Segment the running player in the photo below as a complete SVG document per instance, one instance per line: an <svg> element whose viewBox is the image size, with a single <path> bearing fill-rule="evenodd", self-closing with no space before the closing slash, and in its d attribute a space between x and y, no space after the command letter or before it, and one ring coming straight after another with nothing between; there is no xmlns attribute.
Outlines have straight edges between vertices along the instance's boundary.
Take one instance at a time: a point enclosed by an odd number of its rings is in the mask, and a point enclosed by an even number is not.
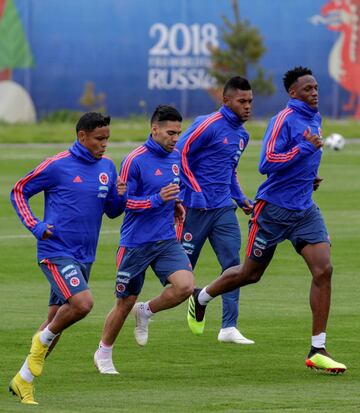
<svg viewBox="0 0 360 413"><path fill-rule="evenodd" d="M24 404L38 404L34 399L33 378L41 375L46 356L63 330L85 317L90 311L93 305L93 300L88 285L91 266L94 261L102 219L104 212L111 218L119 216L125 207L125 200L118 196L117 184L121 193L125 192L125 185L119 182L115 166L111 160L103 156L107 146L110 134L110 118L90 111L81 117L76 126L77 139L70 149L60 153L46 160L27 175L16 183L11 193L11 200L18 215L24 225L37 239L37 256L40 268L48 279L51 287L48 318L33 337L30 352L22 367L10 383L9 390L19 397ZM44 220L35 217L29 206L29 199L40 191L44 192L45 201Z"/></svg>
<svg viewBox="0 0 360 413"><path fill-rule="evenodd" d="M238 182L236 172L240 158L244 152L249 140L249 136L243 125L249 118L251 114L253 95L249 82L238 75L228 80L224 87L223 94L223 106L212 114L198 117L183 135L177 145L182 154L181 181L184 186L183 203L186 209L186 216L184 226L179 226L178 234L194 269L203 246L208 238L223 271L240 263L241 234L235 211L237 206L233 203L233 199L246 215L252 212L252 203L243 193ZM242 344L251 344L255 342L243 336L237 328L238 312L240 289L236 288L232 291L227 292L222 295L223 312L221 328L218 335L218 341Z"/></svg>
<svg viewBox="0 0 360 413"><path fill-rule="evenodd" d="M312 334L310 351L305 362L308 367L334 372L344 372L347 366L336 361L326 352L326 329L330 305L332 266L330 260L330 243L326 227L319 209L312 200L312 191L318 187L321 180L317 175L322 153L323 140L321 134L321 117L318 111L318 84L309 68L295 67L284 75L283 81L290 98L286 108L271 120L265 135L260 160L260 172L267 175L265 182L259 187L256 197L256 201L249 227L249 234L244 265L231 267L209 285L201 290L196 290L190 299L190 310L188 314L189 327L196 332L204 328L206 304L216 296L237 287L258 282L272 259L277 244L286 239L291 241L296 251L302 256L312 275L312 282L310 292L310 304L312 312Z"/></svg>
<svg viewBox="0 0 360 413"><path fill-rule="evenodd" d="M114 343L128 315L134 306L136 324L134 332L136 341L141 346L146 345L148 340L148 324L151 317L156 313L176 306L187 299L194 290L194 282L190 262L183 248L176 238L174 223L174 215L179 193L179 176L180 154L174 147L180 136L182 118L179 112L171 106L163 105L157 107L151 118L151 133L146 142L127 156L122 163L120 177L127 185L127 200L125 216L121 231L120 245L117 254L116 303L106 318L99 347L94 355L94 363L101 374L118 374L112 359L112 351ZM144 303L135 304L144 282L146 270L150 265L164 287L169 284L158 297Z"/></svg>

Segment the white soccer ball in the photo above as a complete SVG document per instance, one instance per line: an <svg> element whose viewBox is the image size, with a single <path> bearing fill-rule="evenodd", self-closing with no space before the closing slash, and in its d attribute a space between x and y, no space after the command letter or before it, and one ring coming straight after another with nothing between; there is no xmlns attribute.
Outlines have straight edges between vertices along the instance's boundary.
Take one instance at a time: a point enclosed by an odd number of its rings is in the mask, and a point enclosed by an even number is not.
<svg viewBox="0 0 360 413"><path fill-rule="evenodd" d="M336 133L333 133L330 135L325 139L325 143L326 147L330 148L330 149L338 151L343 149L345 145L345 141L344 137L340 134Z"/></svg>

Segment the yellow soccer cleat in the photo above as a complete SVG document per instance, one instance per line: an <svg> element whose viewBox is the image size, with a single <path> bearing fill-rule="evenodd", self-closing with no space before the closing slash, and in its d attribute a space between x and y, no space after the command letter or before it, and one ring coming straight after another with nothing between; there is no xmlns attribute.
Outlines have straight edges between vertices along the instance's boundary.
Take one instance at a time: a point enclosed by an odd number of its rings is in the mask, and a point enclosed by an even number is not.
<svg viewBox="0 0 360 413"><path fill-rule="evenodd" d="M193 293L190 297L188 301L188 308L187 319L188 325L193 334L198 335L202 335L205 327L205 312L206 306L200 305L197 299L201 289L194 289Z"/></svg>
<svg viewBox="0 0 360 413"><path fill-rule="evenodd" d="M14 395L18 396L23 404L38 405L38 404L34 399L34 388L33 384L26 381L21 377L20 373L17 373L11 381L9 385L9 392L13 393Z"/></svg>
<svg viewBox="0 0 360 413"><path fill-rule="evenodd" d="M309 355L305 362L306 366L313 369L323 370L327 372L338 374L339 373L344 373L347 369L345 365L337 362L331 358L329 354L325 350L321 352L317 352L311 356Z"/></svg>
<svg viewBox="0 0 360 413"><path fill-rule="evenodd" d="M32 340L32 344L28 358L28 366L31 373L36 377L40 376L42 372L44 365L45 358L48 351L49 347L44 344L40 341L40 336L41 332L39 331L34 335Z"/></svg>

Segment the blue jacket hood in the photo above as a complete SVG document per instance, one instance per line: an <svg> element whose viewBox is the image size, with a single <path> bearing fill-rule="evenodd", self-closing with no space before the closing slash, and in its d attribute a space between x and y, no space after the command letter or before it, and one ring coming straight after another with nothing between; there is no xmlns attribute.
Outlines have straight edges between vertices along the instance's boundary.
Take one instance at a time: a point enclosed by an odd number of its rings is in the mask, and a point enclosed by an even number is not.
<svg viewBox="0 0 360 413"><path fill-rule="evenodd" d="M242 126L244 122L229 108L225 105L223 105L219 110L219 112L223 115L226 120L232 127L237 129L238 128Z"/></svg>
<svg viewBox="0 0 360 413"><path fill-rule="evenodd" d="M297 99L295 99L291 98L288 103L287 106L300 114L306 118L311 119L313 119L318 113L318 109L314 109L310 106L304 102Z"/></svg>
<svg viewBox="0 0 360 413"><path fill-rule="evenodd" d="M152 152L157 155L161 157L167 157L171 152L166 151L161 145L154 140L151 134L150 134L147 139L147 140L144 145L148 148L150 152Z"/></svg>
<svg viewBox="0 0 360 413"><path fill-rule="evenodd" d="M100 160L102 158L95 158L88 149L81 144L78 140L76 140L73 145L69 148L69 150L75 157L90 163L94 163Z"/></svg>

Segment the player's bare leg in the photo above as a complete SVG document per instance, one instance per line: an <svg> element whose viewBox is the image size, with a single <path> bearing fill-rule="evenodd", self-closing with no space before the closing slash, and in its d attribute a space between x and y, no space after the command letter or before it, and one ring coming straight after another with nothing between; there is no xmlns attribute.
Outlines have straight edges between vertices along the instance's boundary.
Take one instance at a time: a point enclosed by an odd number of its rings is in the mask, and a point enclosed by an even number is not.
<svg viewBox="0 0 360 413"><path fill-rule="evenodd" d="M258 262L246 257L243 264L229 268L223 272L221 276L216 279L206 287L201 290L200 289L196 289L190 298L187 319L190 330L196 335L200 335L203 333L205 325L205 312L207 303L217 296L239 287L258 282L266 269L270 261L264 263Z"/></svg>
<svg viewBox="0 0 360 413"><path fill-rule="evenodd" d="M137 295L132 295L127 297L117 298L114 306L106 318L105 321L101 340L98 348L94 355L94 363L99 372L103 374L119 374L113 363L112 354L113 345L127 317L134 305L137 299Z"/></svg>
<svg viewBox="0 0 360 413"><path fill-rule="evenodd" d="M326 340L326 328L330 308L331 296L331 279L333 270L330 259L330 245L324 242L323 243L309 244L304 247L301 253L312 274L312 279L310 291L310 304L313 316L312 327L312 345L306 361L307 366L313 368L320 369L334 373L345 372L346 366L333 360L325 348Z"/></svg>
<svg viewBox="0 0 360 413"><path fill-rule="evenodd" d="M39 330L40 331L44 330L50 323L52 321L56 314L60 306L56 305L50 305L48 309L48 316L46 320L40 325ZM47 358L54 348L60 339L61 333L59 333L52 342L47 352L46 357Z"/></svg>
<svg viewBox="0 0 360 413"><path fill-rule="evenodd" d="M146 345L148 340L148 325L151 317L157 312L172 308L178 305L187 299L191 295L194 290L194 279L192 271L180 270L170 275L167 279L171 286L166 287L159 296L145 303L137 303L134 307L134 313L136 322L136 326L134 332L136 342L142 346Z"/></svg>

